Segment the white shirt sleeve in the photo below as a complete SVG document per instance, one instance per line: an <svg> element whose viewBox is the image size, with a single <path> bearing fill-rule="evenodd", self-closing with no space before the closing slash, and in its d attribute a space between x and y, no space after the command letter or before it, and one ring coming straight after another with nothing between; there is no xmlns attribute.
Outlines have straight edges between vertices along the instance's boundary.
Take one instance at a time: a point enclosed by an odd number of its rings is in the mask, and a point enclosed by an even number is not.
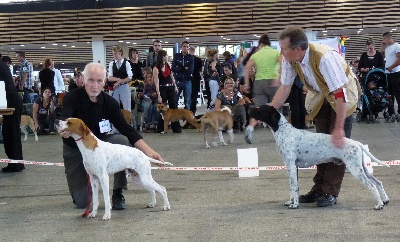
<svg viewBox="0 0 400 242"><path fill-rule="evenodd" d="M289 62L288 63L284 57L282 61L281 74L281 83L284 85L288 85L288 86L292 85L297 74L293 68L291 66Z"/></svg>
<svg viewBox="0 0 400 242"><path fill-rule="evenodd" d="M128 76L128 78L132 80L132 77L133 75L130 63L128 61L124 62L126 63L126 69Z"/></svg>
<svg viewBox="0 0 400 242"><path fill-rule="evenodd" d="M114 61L111 61L109 64L108 77L113 77L113 65Z"/></svg>
<svg viewBox="0 0 400 242"><path fill-rule="evenodd" d="M341 57L337 52L333 51L329 51L325 53L321 59L320 66L320 71L323 76L326 83L330 91L332 92L336 90L341 87L348 82L348 80L344 70L340 62Z"/></svg>
<svg viewBox="0 0 400 242"><path fill-rule="evenodd" d="M61 73L61 71L57 69L53 69L54 73L55 71L54 84L56 92L57 93L64 91L65 91L65 87Z"/></svg>

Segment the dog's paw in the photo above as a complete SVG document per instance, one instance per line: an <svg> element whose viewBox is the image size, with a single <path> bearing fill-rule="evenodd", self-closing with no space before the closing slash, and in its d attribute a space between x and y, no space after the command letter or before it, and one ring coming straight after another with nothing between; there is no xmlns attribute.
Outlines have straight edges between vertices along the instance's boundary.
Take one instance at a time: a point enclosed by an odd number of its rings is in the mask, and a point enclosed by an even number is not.
<svg viewBox="0 0 400 242"><path fill-rule="evenodd" d="M387 201L383 201L383 203L384 205L388 205L389 201L388 199Z"/></svg>
<svg viewBox="0 0 400 242"><path fill-rule="evenodd" d="M284 206L290 206L292 203L292 201L290 200L286 202L285 201Z"/></svg>
<svg viewBox="0 0 400 242"><path fill-rule="evenodd" d="M38 137L35 137L35 141L38 141Z"/></svg>
<svg viewBox="0 0 400 242"><path fill-rule="evenodd" d="M208 145L205 146L206 149L210 149L210 146Z"/></svg>
<svg viewBox="0 0 400 242"><path fill-rule="evenodd" d="M228 145L224 142L222 142L221 144L222 146L226 146Z"/></svg>
<svg viewBox="0 0 400 242"><path fill-rule="evenodd" d="M163 206L163 211L169 211L170 210L170 206L169 205L167 206Z"/></svg>
<svg viewBox="0 0 400 242"><path fill-rule="evenodd" d="M384 204L382 203L383 204L379 203L378 205L374 206L374 209L377 210L382 210L384 208Z"/></svg>
<svg viewBox="0 0 400 242"><path fill-rule="evenodd" d="M87 218L95 218L97 214L97 211L94 211L90 212L87 216Z"/></svg>
<svg viewBox="0 0 400 242"><path fill-rule="evenodd" d="M156 202L150 202L147 206L147 208L154 208L156 204Z"/></svg>
<svg viewBox="0 0 400 242"><path fill-rule="evenodd" d="M292 204L291 204L287 207L290 209L298 209L298 205Z"/></svg>
<svg viewBox="0 0 400 242"><path fill-rule="evenodd" d="M24 138L23 141L27 141L27 138Z"/></svg>
<svg viewBox="0 0 400 242"><path fill-rule="evenodd" d="M162 131L161 134L166 134L166 132Z"/></svg>
<svg viewBox="0 0 400 242"><path fill-rule="evenodd" d="M102 221L106 221L111 219L111 213L105 213L103 216Z"/></svg>

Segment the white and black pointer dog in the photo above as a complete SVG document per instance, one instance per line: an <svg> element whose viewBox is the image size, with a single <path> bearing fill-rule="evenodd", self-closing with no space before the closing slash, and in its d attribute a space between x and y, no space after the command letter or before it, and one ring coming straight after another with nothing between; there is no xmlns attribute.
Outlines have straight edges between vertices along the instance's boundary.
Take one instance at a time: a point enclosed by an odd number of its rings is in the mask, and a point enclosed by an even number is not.
<svg viewBox="0 0 400 242"><path fill-rule="evenodd" d="M133 181L150 192L152 200L147 207L154 207L156 204L156 196L155 191L158 191L162 196L164 200L163 210L169 210L170 206L165 188L154 181L151 174L151 163L162 165L172 165L171 163L158 161L147 156L141 151L135 148L117 144L113 144L102 141L95 136L84 123L82 120L75 118L70 118L65 121L56 120L56 125L58 132L67 130L71 132L71 135L75 140L82 155L84 167L89 175L92 189L93 205L93 211L87 217L95 218L99 204L98 197L99 185L101 185L103 192L105 207L105 213L102 220L109 220L111 217L111 206L109 194L109 174L113 174L120 171L125 170L128 176L132 177Z"/></svg>
<svg viewBox="0 0 400 242"><path fill-rule="evenodd" d="M286 202L284 206L294 209L298 208L299 202L299 193L296 166L302 168L333 161L340 162L344 162L351 174L370 190L378 204L373 209L380 210L389 202L389 198L385 192L381 182L372 175L367 169L363 161L363 151L374 161L384 166L389 166L374 157L360 142L346 138L343 149L335 148L331 141L331 136L326 134L311 132L294 128L274 107L265 105L258 108L253 108L250 112L250 116L258 120L265 122L271 129L276 140L277 150L282 158L287 170L289 176L290 194L290 201Z"/></svg>

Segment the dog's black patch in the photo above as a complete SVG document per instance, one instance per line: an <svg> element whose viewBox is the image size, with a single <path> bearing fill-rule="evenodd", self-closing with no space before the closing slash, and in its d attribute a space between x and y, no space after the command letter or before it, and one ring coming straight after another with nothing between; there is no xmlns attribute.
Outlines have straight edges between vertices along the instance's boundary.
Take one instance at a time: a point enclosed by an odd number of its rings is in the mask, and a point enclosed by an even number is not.
<svg viewBox="0 0 400 242"><path fill-rule="evenodd" d="M259 120L265 122L275 133L279 128L279 121L281 117L280 113L273 107L271 106L266 105L262 105L262 106L255 108L253 108L250 112L250 117L255 118L253 119Z"/></svg>

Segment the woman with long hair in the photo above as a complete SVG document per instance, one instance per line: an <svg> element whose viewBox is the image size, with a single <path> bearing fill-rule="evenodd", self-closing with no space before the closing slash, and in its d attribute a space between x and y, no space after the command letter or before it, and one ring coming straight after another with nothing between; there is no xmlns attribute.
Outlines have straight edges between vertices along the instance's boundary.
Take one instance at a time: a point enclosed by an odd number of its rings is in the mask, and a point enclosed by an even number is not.
<svg viewBox="0 0 400 242"><path fill-rule="evenodd" d="M156 63L153 69L153 77L155 85L159 103L168 103L169 109L177 109L177 104L175 100L175 97L178 91L170 66L168 63L168 56L166 50L159 50L158 53ZM180 125L178 121L171 123L171 128L174 133L182 133ZM157 132L161 133L164 129L164 122L160 113L158 120L157 128Z"/></svg>
<svg viewBox="0 0 400 242"><path fill-rule="evenodd" d="M33 118L35 125L36 132L39 136L47 133L43 131L47 126L49 130L49 134L55 134L55 130L54 126L55 120L55 112L56 98L51 94L53 94L50 87L43 87L42 90L42 96L35 99L33 106Z"/></svg>

